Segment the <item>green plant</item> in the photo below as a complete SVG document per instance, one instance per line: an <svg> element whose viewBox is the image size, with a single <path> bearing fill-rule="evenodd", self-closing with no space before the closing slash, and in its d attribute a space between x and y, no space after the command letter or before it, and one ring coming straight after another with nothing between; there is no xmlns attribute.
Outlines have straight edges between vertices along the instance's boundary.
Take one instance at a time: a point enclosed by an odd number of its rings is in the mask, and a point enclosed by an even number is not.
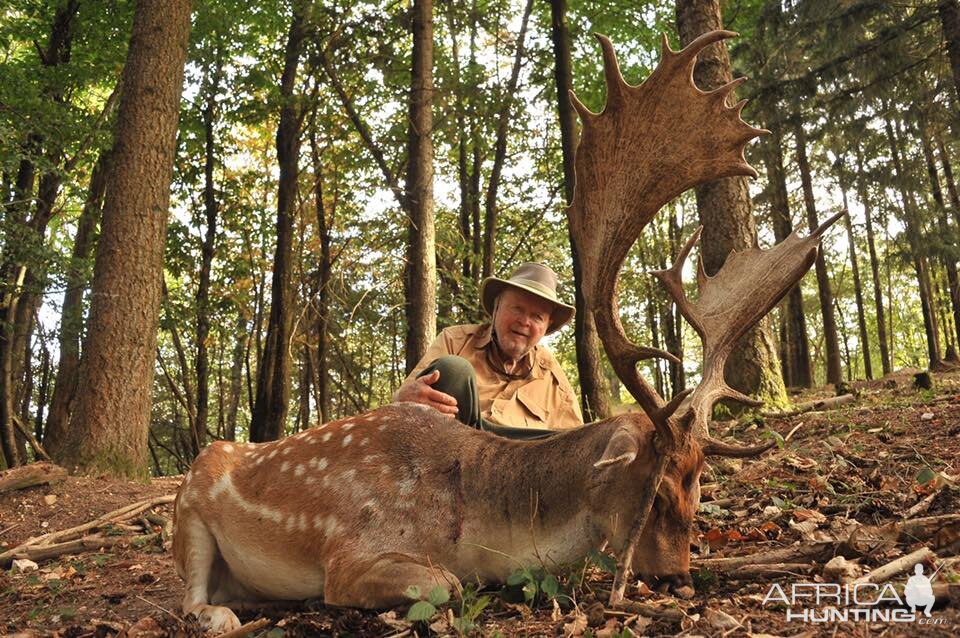
<svg viewBox="0 0 960 638"><path fill-rule="evenodd" d="M707 590L717 583L718 579L717 575L714 571L704 568L690 571L694 587L697 591Z"/></svg>
<svg viewBox="0 0 960 638"><path fill-rule="evenodd" d="M461 634L466 634L476 629L476 620L491 601L489 596L479 596L477 586L471 583L460 592L460 611L459 616L454 617L452 623L454 629Z"/></svg>
<svg viewBox="0 0 960 638"><path fill-rule="evenodd" d="M405 590L404 595L409 598L416 601L410 608L407 613L407 619L416 622L430 620L437 612L439 606L449 602L449 592L446 587L438 586L434 587L428 594L426 600L421 600L421 589L417 586L410 586Z"/></svg>
<svg viewBox="0 0 960 638"><path fill-rule="evenodd" d="M524 602L532 606L543 600L553 600L560 592L560 584L555 575L548 573L542 566L528 566L515 571L507 578L507 588L521 588Z"/></svg>

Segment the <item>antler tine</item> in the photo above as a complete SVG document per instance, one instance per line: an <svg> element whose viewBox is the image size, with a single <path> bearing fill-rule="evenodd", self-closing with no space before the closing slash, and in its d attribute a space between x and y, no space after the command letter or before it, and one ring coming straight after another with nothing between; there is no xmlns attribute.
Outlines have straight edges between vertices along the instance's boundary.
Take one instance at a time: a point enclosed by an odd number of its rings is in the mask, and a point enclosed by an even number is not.
<svg viewBox="0 0 960 638"><path fill-rule="evenodd" d="M844 214L839 212L807 237L801 238L795 233L779 244L769 249L751 248L730 254L720 271L711 277L704 274L701 261L698 271L699 298L694 303L683 297L677 306L700 334L703 345L703 379L690 398L693 434L704 441L708 435L707 425L714 404L724 397L757 406L759 402L731 388L724 380L723 367L738 339L764 316L805 274L814 260L822 234ZM657 274L671 295L683 294L679 275L681 266L699 233L699 229L682 249L677 263L666 273ZM713 453L721 453L719 442L707 440ZM749 454L749 450L727 446L738 454Z"/></svg>
<svg viewBox="0 0 960 638"><path fill-rule="evenodd" d="M718 110L726 107L726 99L734 92L736 88L748 81L746 77L739 77L718 88L707 92L707 95L711 97L718 105ZM748 100L741 100L745 104ZM739 110L737 112L739 116Z"/></svg>
<svg viewBox="0 0 960 638"><path fill-rule="evenodd" d="M670 49L667 37L664 33L663 38L666 48L664 54L670 53L678 63L689 66L691 76L697 55L708 46L716 42L739 36L737 32L725 30L716 30L702 34L681 50L678 52L674 52Z"/></svg>
<svg viewBox="0 0 960 638"><path fill-rule="evenodd" d="M658 278L683 315L702 339L704 335L702 321L689 301L683 288L682 269L692 249L699 239L704 227L700 225L681 250L671 267L667 269L652 271L651 274Z"/></svg>
<svg viewBox="0 0 960 638"><path fill-rule="evenodd" d="M840 211L832 216L811 232L809 237L819 239L825 232L832 225L846 214L846 211Z"/></svg>
<svg viewBox="0 0 960 638"><path fill-rule="evenodd" d="M604 35L598 33L594 35L601 45L605 80L607 91L607 108L619 109L625 98L625 91L627 85L621 74L617 57L610 39Z"/></svg>

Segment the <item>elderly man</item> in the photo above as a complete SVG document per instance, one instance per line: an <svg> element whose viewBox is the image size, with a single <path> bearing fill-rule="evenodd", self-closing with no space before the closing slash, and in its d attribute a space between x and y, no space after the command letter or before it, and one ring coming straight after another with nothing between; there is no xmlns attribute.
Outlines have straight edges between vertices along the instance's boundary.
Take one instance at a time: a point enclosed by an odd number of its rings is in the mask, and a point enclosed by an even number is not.
<svg viewBox="0 0 960 638"><path fill-rule="evenodd" d="M551 269L539 263L523 263L505 280L494 277L487 278L481 285L481 302L492 320L482 325L459 325L445 329L435 340L396 393L394 400L419 402L456 417L466 424L513 438L542 438L555 430L573 427L583 423L578 401L571 386L554 357L539 341L545 336L558 330L574 316L575 308L560 301L557 296L557 276Z"/></svg>

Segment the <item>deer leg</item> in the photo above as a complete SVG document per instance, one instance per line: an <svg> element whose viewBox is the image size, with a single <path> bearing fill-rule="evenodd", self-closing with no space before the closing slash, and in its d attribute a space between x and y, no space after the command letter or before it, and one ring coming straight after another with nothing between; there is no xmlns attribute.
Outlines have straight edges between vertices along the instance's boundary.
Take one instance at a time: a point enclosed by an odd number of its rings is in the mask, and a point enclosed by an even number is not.
<svg viewBox="0 0 960 638"><path fill-rule="evenodd" d="M387 608L410 602L404 592L411 586L417 586L424 596L437 586L448 590L459 585L457 577L445 569L426 560L399 553L386 553L364 560L346 556L334 556L328 561L324 591L324 601L328 605L367 608Z"/></svg>
<svg viewBox="0 0 960 638"><path fill-rule="evenodd" d="M204 630L220 633L238 628L242 625L234 612L226 607L210 605L211 585L216 585L217 577L224 575L214 573L215 563L220 563L220 570L228 569L220 557L215 538L201 521L196 518L185 525L181 522L185 549L183 559L183 565L186 582L183 610L185 615L194 614Z"/></svg>

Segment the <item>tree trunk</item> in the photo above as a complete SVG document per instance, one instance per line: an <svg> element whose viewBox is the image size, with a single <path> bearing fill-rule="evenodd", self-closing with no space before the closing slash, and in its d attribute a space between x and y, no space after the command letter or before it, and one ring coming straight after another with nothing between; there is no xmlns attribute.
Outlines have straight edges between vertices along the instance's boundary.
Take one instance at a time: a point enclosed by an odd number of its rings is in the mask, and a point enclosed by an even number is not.
<svg viewBox="0 0 960 638"><path fill-rule="evenodd" d="M235 441L239 408L242 392L243 365L250 341L249 325L241 312L237 317L236 332L236 339L232 356L228 399L227 403L224 432L225 440Z"/></svg>
<svg viewBox="0 0 960 638"><path fill-rule="evenodd" d="M840 185L845 215L845 222L849 247L849 251L857 311L860 345L860 349L863 355L865 374L868 380L873 379L873 375L865 310L863 299L862 287L856 250L856 243L850 213L845 184Z"/></svg>
<svg viewBox="0 0 960 638"><path fill-rule="evenodd" d="M940 260L947 272L948 297L954 325L956 340L947 339L960 346L960 281L954 256L956 248L954 240L955 234L948 221L949 217L938 174L931 141L925 118L921 117L918 121L918 132L934 199L937 209L934 213L942 247L939 253Z"/></svg>
<svg viewBox="0 0 960 638"><path fill-rule="evenodd" d="M113 163L105 202L92 291L88 334L83 353L83 371L77 391L77 402L64 448L65 464L90 472L145 478L148 472L147 445L166 229L179 108L190 25L190 0L142 1L136 4L131 40L124 70Z"/></svg>
<svg viewBox="0 0 960 638"><path fill-rule="evenodd" d="M291 356L289 346L293 315L291 286L293 233L298 199L298 162L300 143L300 121L294 96L298 66L304 39L303 6L296 1L285 51L285 60L280 89L282 103L276 141L279 170L278 197L278 210L276 222L276 245L272 278L271 303L265 346L258 370L256 395L250 427L250 440L255 442L276 440L283 436L290 395Z"/></svg>
<svg viewBox="0 0 960 638"><path fill-rule="evenodd" d="M818 293L823 324L826 354L826 383L838 384L843 380L841 360L833 302L833 297L823 250L818 250L815 264L818 286ZM807 154L806 136L802 121L797 120L794 126L798 165L800 172L807 219L811 231L819 226L818 215L816 210L810 169Z"/></svg>
<svg viewBox="0 0 960 638"><path fill-rule="evenodd" d="M702 262L709 275L717 272L731 250L757 245L755 225L746 177L733 177L713 181L695 188L700 221L704 228L700 243ZM726 363L725 377L733 388L773 404L783 404L787 401L776 350L766 320L743 336ZM723 28L719 0L676 0L676 21L682 45L686 45L701 34L711 30ZM725 44L718 42L708 47L701 53L694 69L694 80L703 91L718 88L732 79L731 67Z"/></svg>
<svg viewBox="0 0 960 638"><path fill-rule="evenodd" d="M100 221L109 168L110 152L101 154L92 173L87 197L79 219L68 271L60 324L59 339L60 360L57 369L43 444L53 459L60 461L60 452L65 436L74 401L80 366L80 346L84 315L83 302L84 292L89 284L86 265L95 246L95 230Z"/></svg>
<svg viewBox="0 0 960 638"><path fill-rule="evenodd" d="M610 417L609 395L603 372L599 341L593 316L587 309L581 288L582 270L573 238L568 232L572 256L575 292L575 304L578 310L575 316L575 339L582 411L586 423ZM569 99L569 93L572 88L572 71L569 28L566 23L566 0L551 0L552 37L554 57L554 72L561 139L565 201L567 205L572 201L575 183L574 162L577 144L576 117Z"/></svg>
<svg viewBox="0 0 960 638"><path fill-rule="evenodd" d="M494 146L494 161L487 186L484 210L483 277L491 277L494 273L494 255L496 247L496 231L499 215L497 202L502 170L506 157L508 130L512 107L519 79L527 27L534 0L527 0L522 19L521 27L517 37L517 42L510 79L503 93L498 115Z"/></svg>
<svg viewBox="0 0 960 638"><path fill-rule="evenodd" d="M409 106L407 191L409 199L409 223L407 231L407 262L404 277L407 326L405 345L406 372L412 370L436 335L436 264L433 185L433 145L432 141L433 119L433 0L413 0L413 58L411 74L411 92Z"/></svg>
<svg viewBox="0 0 960 638"><path fill-rule="evenodd" d="M892 371L890 354L888 348L887 332L882 289L882 282L879 270L879 261L877 257L872 218L872 210L867 181L867 177L864 170L862 153L859 143L856 147L857 159L857 182L858 196L864 208L864 212L874 296L874 301L877 325L877 339L880 351L883 374L887 375Z"/></svg>
<svg viewBox="0 0 960 638"><path fill-rule="evenodd" d="M320 423L326 423L331 419L330 405L328 353L329 349L330 282L332 275L331 229L335 209L331 208L328 219L327 206L324 200L323 169L320 153L316 138L316 125L310 131L311 152L314 174L314 194L317 223L317 231L320 241L320 250L318 269L318 286L316 309L316 325L317 335L314 377L316 386L317 406L320 413Z"/></svg>
<svg viewBox="0 0 960 638"><path fill-rule="evenodd" d="M927 265L921 251L921 235L917 205L907 186L899 139L890 120L888 118L885 122L885 130L894 165L896 179L902 202L905 228L918 285L928 351L929 366L933 366L940 362L941 358L938 330L927 270Z"/></svg>
<svg viewBox="0 0 960 638"><path fill-rule="evenodd" d="M35 246L5 245L3 262L0 273L8 291L0 308L0 446L9 468L26 461L17 450L17 438L12 420L15 410L16 379L20 379L21 351L17 346L29 339L26 328L40 302L41 279L25 261L24 253L41 249L47 225L53 214L62 181L61 165L63 150L57 140L42 152L51 169L41 175L36 198L36 209L32 219L26 222L26 212L33 196L36 168L31 160L25 158L20 162L15 189L15 203L7 207L10 214L7 221L14 226L24 225L24 237L35 242ZM46 49L34 42L43 67L52 68L69 62L73 32L79 5L78 0L69 0L55 10ZM25 145L25 150L39 153L43 144L42 136L31 132ZM64 98L60 89L47 85L43 91L44 98L56 103L62 103ZM34 284L27 288L24 283Z"/></svg>
<svg viewBox="0 0 960 638"><path fill-rule="evenodd" d="M209 407L209 366L208 341L211 325L209 295L212 263L215 252L219 205L217 201L214 181L215 149L214 129L216 116L216 99L219 89L222 72L222 56L218 45L211 76L205 79L206 93L202 114L204 133L204 185L203 198L206 223L205 233L201 246L201 260L198 286L196 294L196 355L195 366L197 390L193 440L199 451L206 445L206 435Z"/></svg>
<svg viewBox="0 0 960 638"><path fill-rule="evenodd" d="M939 0L938 7L942 30L943 38L946 42L957 96L960 97L960 3L956 0Z"/></svg>
<svg viewBox="0 0 960 638"><path fill-rule="evenodd" d="M788 292L784 308L784 342L781 349L786 354L782 362L786 382L788 386L806 388L813 387L813 378L809 343L803 306L802 289L799 283ZM783 158L781 130L779 124L771 127L772 134L766 145L765 162L770 183L771 214L775 239L778 243L786 239L793 231L792 217L789 208L789 202Z"/></svg>

